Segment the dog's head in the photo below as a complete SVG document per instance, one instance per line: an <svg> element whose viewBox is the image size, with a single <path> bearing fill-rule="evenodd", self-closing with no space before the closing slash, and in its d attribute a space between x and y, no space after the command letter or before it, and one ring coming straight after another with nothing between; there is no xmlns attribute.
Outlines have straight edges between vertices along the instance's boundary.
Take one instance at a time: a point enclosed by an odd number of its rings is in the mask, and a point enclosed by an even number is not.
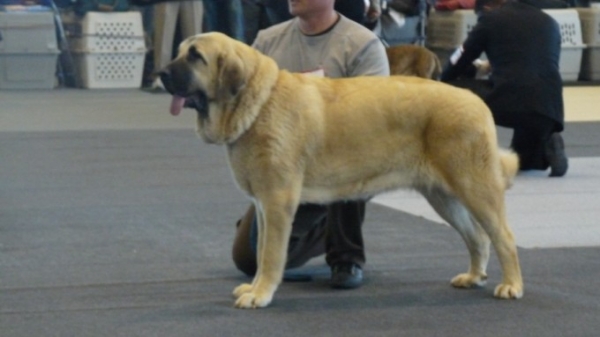
<svg viewBox="0 0 600 337"><path fill-rule="evenodd" d="M194 108L198 114L198 132L205 141L219 143L227 141L227 137L224 123L228 121L235 105L239 95L246 85L248 77L248 66L243 60L243 56L251 48L220 33L208 33L197 35L186 39L180 44L177 57L158 73L167 91L173 96L170 110L171 114L178 115L183 108Z"/></svg>

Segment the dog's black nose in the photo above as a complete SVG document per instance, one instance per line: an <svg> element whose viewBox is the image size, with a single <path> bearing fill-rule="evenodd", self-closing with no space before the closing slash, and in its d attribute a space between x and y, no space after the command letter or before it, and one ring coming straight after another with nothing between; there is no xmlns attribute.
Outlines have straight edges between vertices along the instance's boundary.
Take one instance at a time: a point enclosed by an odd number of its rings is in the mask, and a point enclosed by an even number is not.
<svg viewBox="0 0 600 337"><path fill-rule="evenodd" d="M190 85L192 77L192 73L191 70L184 59L179 59L173 61L165 67L158 71L155 75L159 76L165 88L170 94L184 97L189 95Z"/></svg>
<svg viewBox="0 0 600 337"><path fill-rule="evenodd" d="M173 80L171 72L169 68L168 67L160 70L157 74L160 78L165 88L169 93L173 94L173 89L174 91L173 84Z"/></svg>

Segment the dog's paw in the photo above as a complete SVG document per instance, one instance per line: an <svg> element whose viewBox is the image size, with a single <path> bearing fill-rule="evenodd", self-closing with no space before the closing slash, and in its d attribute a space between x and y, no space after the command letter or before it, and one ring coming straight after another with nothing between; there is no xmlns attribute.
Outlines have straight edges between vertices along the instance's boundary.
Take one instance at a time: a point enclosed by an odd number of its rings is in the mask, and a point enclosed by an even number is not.
<svg viewBox="0 0 600 337"><path fill-rule="evenodd" d="M466 288L481 287L485 285L487 280L487 275L479 275L467 273L456 275L451 281L452 286L459 288Z"/></svg>
<svg viewBox="0 0 600 337"><path fill-rule="evenodd" d="M244 283L234 289L232 295L236 298L238 298L244 294L251 292L253 287L252 284Z"/></svg>
<svg viewBox="0 0 600 337"><path fill-rule="evenodd" d="M496 297L502 299L520 299L523 295L523 287L522 285L500 284L495 288L494 295Z"/></svg>
<svg viewBox="0 0 600 337"><path fill-rule="evenodd" d="M260 295L253 292L248 292L250 293L245 293L240 296L235 302L235 307L243 309L253 309L265 307L271 303L272 299L272 295Z"/></svg>

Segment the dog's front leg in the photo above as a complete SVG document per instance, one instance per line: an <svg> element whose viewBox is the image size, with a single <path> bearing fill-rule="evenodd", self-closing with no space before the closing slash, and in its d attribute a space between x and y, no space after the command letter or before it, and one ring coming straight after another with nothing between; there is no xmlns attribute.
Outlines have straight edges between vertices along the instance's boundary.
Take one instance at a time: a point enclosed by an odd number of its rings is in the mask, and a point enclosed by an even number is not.
<svg viewBox="0 0 600 337"><path fill-rule="evenodd" d="M282 203L282 199L276 198L271 202L256 202L258 229L258 237L257 262L258 268L252 284L243 284L239 286L234 290L234 294L237 298L235 305L238 308L254 308L265 307L270 303L277 288L281 282L287 257L287 252L293 217L297 205L290 206L290 203Z"/></svg>

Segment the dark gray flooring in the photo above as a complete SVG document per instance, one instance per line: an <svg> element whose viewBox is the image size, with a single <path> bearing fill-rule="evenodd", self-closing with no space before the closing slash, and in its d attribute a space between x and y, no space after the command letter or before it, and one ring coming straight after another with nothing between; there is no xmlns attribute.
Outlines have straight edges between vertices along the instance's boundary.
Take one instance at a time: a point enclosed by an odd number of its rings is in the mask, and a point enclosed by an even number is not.
<svg viewBox="0 0 600 337"><path fill-rule="evenodd" d="M492 298L493 288L500 279L499 265L494 256L489 267L490 283L481 290L455 290L448 285L451 277L467 268L467 252L457 234L451 229L418 217L370 204L364 230L368 256L365 286L353 291L334 291L327 286L326 269L318 258L308 266L318 274L314 282L282 284L270 308L254 311L234 310L231 290L245 279L235 269L229 257L235 222L248 203L232 183L222 148L202 144L191 130L125 130L113 131L0 132L0 337L92 336L518 336L596 336L600 327L600 247L519 250L526 287L525 297L518 301L503 301ZM565 134L571 156L600 156L599 123L571 123ZM508 134L500 131L500 140L507 141Z"/></svg>

